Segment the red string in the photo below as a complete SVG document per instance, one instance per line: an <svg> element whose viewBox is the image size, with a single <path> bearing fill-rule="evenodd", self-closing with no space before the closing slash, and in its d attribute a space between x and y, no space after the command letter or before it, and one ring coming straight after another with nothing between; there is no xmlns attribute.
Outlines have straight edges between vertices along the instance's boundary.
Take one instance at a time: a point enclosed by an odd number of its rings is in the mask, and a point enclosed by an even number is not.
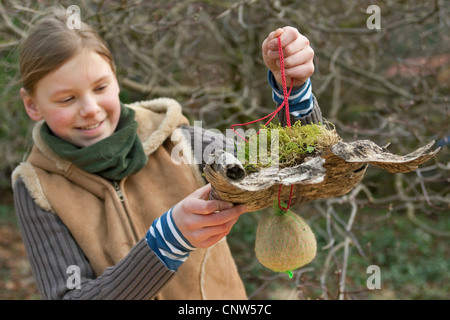
<svg viewBox="0 0 450 320"><path fill-rule="evenodd" d="M249 141L237 132L236 133L235 127L239 126L243 126L255 123L270 117L270 118L265 124L265 126L272 121L275 116L284 106L286 117L287 125L290 129L291 126L289 108L289 97L291 93L293 87L293 83L294 79L292 77L291 80L290 89L288 93L287 86L285 74L284 57L283 51L281 43L281 34L277 39L280 64L280 69L281 73L283 94L284 99L282 104L273 112L267 115L262 118L241 124L234 124L230 126L236 134L247 142ZM278 198L278 205L280 209L285 212L289 209L291 203L293 190L294 185L291 185L289 200L287 207L285 208L281 206L281 190L282 186L280 183L279 187ZM259 129L257 133L259 135Z"/></svg>
<svg viewBox="0 0 450 320"><path fill-rule="evenodd" d="M280 63L280 67L281 75L284 100L283 104L285 105L285 109L287 125L289 127L291 127L290 118L289 107L289 103L288 99L293 87L293 78L291 78L291 85L289 93L287 91L287 87L285 75L284 59L283 48L282 50L281 39L281 35L277 38L278 44L278 50Z"/></svg>
<svg viewBox="0 0 450 320"><path fill-rule="evenodd" d="M247 142L249 141L237 132L236 133L235 127L242 126L255 123L270 117L270 118L265 124L265 126L272 121L275 116L279 113L284 106L285 110L287 122L287 127L291 127L289 108L289 104L288 99L291 93L293 86L293 78L291 78L291 83L289 92L287 91L287 87L285 75L284 56L281 44L281 36L277 37L278 45L278 49L280 64L280 68L282 80L282 84L284 99L283 103L273 112L267 115L262 118L248 122L240 124L234 124L230 126L236 134ZM259 129L257 133L259 135Z"/></svg>
<svg viewBox="0 0 450 320"><path fill-rule="evenodd" d="M288 211L291 204L293 189L294 185L291 185L289 200L289 201L286 208L282 207L281 204L281 190L282 186L280 183L279 187L278 198L278 205L279 209L285 212L287 212Z"/></svg>
<svg viewBox="0 0 450 320"><path fill-rule="evenodd" d="M270 123L280 110L285 106L285 102L283 102L275 111L267 115L262 118L248 122L240 124L235 124L231 125L231 127L236 134L247 142L248 142L248 140L237 132L235 131L234 127L240 126L244 126L246 125L255 123L270 117L270 118L265 124L266 127L268 123ZM288 116L288 118L289 126L290 128L290 120ZM289 93L289 95L292 90L292 86L289 92ZM259 133L259 129L257 133L258 135Z"/></svg>
<svg viewBox="0 0 450 320"><path fill-rule="evenodd" d="M289 94L287 91L287 87L285 74L284 57L281 42L281 34L277 39L278 45L278 49L280 60L280 67L282 83L284 99L285 110L286 116L287 125L290 129L291 126L289 108L289 96L292 90L293 84L293 78L291 78L291 82ZM279 209L285 212L289 209L291 203L293 190L294 185L291 185L290 192L289 201L286 208L281 207L281 192L282 184L279 185L278 202Z"/></svg>

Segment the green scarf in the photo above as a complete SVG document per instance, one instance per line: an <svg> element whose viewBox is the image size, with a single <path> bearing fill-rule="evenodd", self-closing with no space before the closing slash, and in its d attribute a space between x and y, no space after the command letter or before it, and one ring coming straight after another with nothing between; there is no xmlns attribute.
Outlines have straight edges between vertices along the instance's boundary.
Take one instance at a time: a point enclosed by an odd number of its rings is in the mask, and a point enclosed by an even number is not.
<svg viewBox="0 0 450 320"><path fill-rule="evenodd" d="M87 172L97 174L109 180L119 180L136 173L147 164L148 159L144 152L142 144L137 134L137 123L134 119L135 115L135 111L121 104L121 113L117 128L111 136L100 141L92 145L82 148L74 145L54 135L46 123L43 124L40 131L42 138L51 148L55 153L70 161L80 168Z"/></svg>

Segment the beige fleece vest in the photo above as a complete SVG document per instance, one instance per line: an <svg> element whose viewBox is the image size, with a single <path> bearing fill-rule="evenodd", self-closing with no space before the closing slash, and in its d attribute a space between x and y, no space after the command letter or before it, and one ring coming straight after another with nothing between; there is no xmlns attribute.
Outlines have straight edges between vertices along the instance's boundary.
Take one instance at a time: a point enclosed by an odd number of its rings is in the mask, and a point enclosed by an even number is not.
<svg viewBox="0 0 450 320"><path fill-rule="evenodd" d="M204 183L200 173L196 166L187 164L175 164L170 157L176 143L185 143L181 134L175 135L178 126L189 123L182 114L180 105L172 99L163 98L127 105L135 110L139 136L149 160L146 166L136 174L123 179L119 185L123 197L122 202L113 184L97 175L87 173L57 155L42 141L38 131L43 122L37 123L33 131L34 147L27 161L18 166L13 175L13 182L20 176L37 204L42 208L57 214L68 228L90 262L96 274L101 275L106 268L114 265L125 257L138 240L142 239L153 221ZM211 248L194 250L174 277L157 295L156 299L247 299L244 288L227 243L224 239ZM187 153L192 152L186 144L182 149L187 157L191 157ZM174 136L178 136L177 141L172 141Z"/></svg>

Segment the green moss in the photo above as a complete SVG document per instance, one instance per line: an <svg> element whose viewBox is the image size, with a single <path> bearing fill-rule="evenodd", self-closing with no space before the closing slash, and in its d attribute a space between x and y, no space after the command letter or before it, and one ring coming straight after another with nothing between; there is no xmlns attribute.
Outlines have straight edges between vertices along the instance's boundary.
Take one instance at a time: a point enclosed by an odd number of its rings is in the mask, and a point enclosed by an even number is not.
<svg viewBox="0 0 450 320"><path fill-rule="evenodd" d="M267 126L262 125L257 133L253 132L246 137L247 141L242 141L240 150L245 151L245 160L243 163L244 167L248 173L258 171L262 168L268 167L272 165L274 161L278 161L279 167L287 167L296 165L302 163L306 157L317 155L323 148L331 146L341 140L335 130L333 125L327 122L327 125L321 124L311 124L302 126L300 122L296 122L290 127L284 127L279 124L273 124L271 123ZM267 147L265 154L261 155L261 150L265 151L263 147ZM255 155L258 151L258 156Z"/></svg>

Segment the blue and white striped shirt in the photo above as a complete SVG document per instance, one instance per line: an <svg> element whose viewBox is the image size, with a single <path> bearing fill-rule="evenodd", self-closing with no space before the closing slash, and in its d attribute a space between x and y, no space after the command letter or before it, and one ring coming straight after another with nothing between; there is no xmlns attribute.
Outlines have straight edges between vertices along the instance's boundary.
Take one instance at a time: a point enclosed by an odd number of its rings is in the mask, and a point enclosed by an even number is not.
<svg viewBox="0 0 450 320"><path fill-rule="evenodd" d="M310 77L303 85L295 90L293 89L289 97L289 110L290 114L296 118L300 118L307 115L312 111L314 106L313 99L311 81ZM274 102L281 106L284 100L283 90L279 86L276 81L272 72L269 70L268 77L269 83L272 88L272 95Z"/></svg>
<svg viewBox="0 0 450 320"><path fill-rule="evenodd" d="M172 217L172 212L173 208L172 208L153 222L146 235L146 241L151 248L170 270L176 271L183 262L187 260L190 252L196 249L189 242L181 233L175 224Z"/></svg>

